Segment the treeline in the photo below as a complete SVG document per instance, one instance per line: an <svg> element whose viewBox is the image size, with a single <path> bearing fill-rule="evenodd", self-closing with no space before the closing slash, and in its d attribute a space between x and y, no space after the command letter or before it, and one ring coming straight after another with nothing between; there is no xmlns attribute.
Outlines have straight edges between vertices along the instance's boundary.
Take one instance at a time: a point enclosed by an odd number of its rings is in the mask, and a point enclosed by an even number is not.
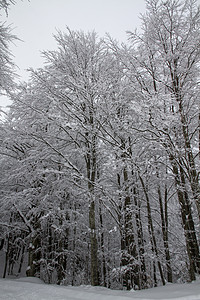
<svg viewBox="0 0 200 300"><path fill-rule="evenodd" d="M194 280L200 272L199 234L200 208L200 185L199 181L200 161L199 147L200 129L199 85L200 15L195 0L171 1L147 0L147 13L142 18L142 32L128 33L128 44L120 45L109 37L101 39L93 32L87 33L72 31L68 28L55 36L58 46L57 50L44 52L44 68L30 71L30 81L17 86L15 90L8 85L1 85L13 101L7 117L2 120L0 135L1 140L0 153L1 174L0 179L0 224L1 250L4 254L2 276L20 275L25 265L27 276L37 276L49 283L76 285L83 284L101 285L109 288L143 289L171 282ZM11 79L9 61L4 61L6 82Z"/></svg>

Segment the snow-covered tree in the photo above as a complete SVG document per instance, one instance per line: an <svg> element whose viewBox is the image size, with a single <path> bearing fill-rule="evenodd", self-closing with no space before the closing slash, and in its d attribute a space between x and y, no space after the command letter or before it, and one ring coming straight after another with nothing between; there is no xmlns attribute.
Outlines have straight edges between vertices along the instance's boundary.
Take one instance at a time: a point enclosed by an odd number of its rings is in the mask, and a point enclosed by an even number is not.
<svg viewBox="0 0 200 300"><path fill-rule="evenodd" d="M134 80L138 85L141 90L140 95L145 114L143 127L152 137L157 142L164 148L168 155L175 181L178 198L180 204L183 226L185 234L190 268L190 275L191 279L195 278L195 272L199 272L199 248L193 219L197 213L199 216L199 182L198 175L199 171L198 138L199 115L198 99L199 37L199 10L196 6L196 1L185 1L182 3L178 1L164 1L153 0L147 2L147 13L143 17L143 33L139 35L136 33L130 33L130 38L135 50L130 54L129 75L131 70ZM192 214L192 208L196 203L196 214Z"/></svg>
<svg viewBox="0 0 200 300"><path fill-rule="evenodd" d="M58 46L57 50L44 52L44 67L30 72L31 76L28 84L22 84L11 95L13 102L8 118L1 125L1 155L0 160L2 171L0 179L1 195L1 220L0 225L2 236L0 248L6 250L4 275L16 271L20 273L25 264L24 257L28 257L27 276L38 276L50 283L78 285L83 284L102 285L113 288L142 289L179 280L195 279L195 273L199 273L199 229L198 225L199 211L199 122L198 83L199 59L199 11L194 0L182 2L174 1L147 0L147 12L143 17L142 33L129 33L129 44L120 46L110 38L101 39L93 32L87 34L67 28L65 32L58 32L55 36Z"/></svg>

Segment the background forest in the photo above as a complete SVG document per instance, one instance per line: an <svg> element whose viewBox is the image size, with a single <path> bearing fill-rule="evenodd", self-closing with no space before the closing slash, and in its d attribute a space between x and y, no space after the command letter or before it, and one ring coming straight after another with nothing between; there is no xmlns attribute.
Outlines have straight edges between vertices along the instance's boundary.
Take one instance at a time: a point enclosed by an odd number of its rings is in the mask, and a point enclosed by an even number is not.
<svg viewBox="0 0 200 300"><path fill-rule="evenodd" d="M7 93L12 101L9 113L1 119L0 142L0 245L2 276L25 274L38 277L49 283L72 285L88 284L120 289L143 289L171 282L182 282L194 280L200 273L200 253L199 249L200 235L200 127L199 74L200 40L200 13L196 0L146 0L147 12L142 18L141 32L128 32L128 43L120 45L109 36L101 38L94 32L73 31L69 28L56 34L57 50L43 52L44 67L37 70L30 69L30 78L27 83L15 84L14 64L9 49L9 43L15 38L4 24L0 23L0 93ZM0 10L5 10L14 1L0 0Z"/></svg>

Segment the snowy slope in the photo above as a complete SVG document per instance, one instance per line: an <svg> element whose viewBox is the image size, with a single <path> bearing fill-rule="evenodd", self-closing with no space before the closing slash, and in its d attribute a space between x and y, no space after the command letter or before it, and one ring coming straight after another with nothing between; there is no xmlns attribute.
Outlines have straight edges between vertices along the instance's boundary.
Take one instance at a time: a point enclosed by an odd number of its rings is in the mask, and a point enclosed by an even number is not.
<svg viewBox="0 0 200 300"><path fill-rule="evenodd" d="M141 291L115 291L100 287L83 286L79 287L68 287L52 285L47 285L42 283L39 279L33 278L22 278L20 279L9 280L5 279L0 279L0 299L3 300L73 300L126 300L130 299L135 300L165 299L182 300L200 300L200 280L190 284L173 284L162 287Z"/></svg>

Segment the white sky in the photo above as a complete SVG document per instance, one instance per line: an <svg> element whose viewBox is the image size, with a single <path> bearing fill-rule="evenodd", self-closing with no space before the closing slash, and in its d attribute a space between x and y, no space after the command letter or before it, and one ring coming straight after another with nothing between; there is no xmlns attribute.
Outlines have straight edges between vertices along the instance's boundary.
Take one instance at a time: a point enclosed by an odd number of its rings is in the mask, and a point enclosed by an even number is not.
<svg viewBox="0 0 200 300"><path fill-rule="evenodd" d="M56 43L53 37L57 29L64 31L67 25L73 30L93 31L94 29L100 36L104 36L106 32L121 42L126 40L127 36L126 31L128 30L133 31L136 27L140 28L140 13L145 13L145 0L29 0L16 0L16 4L11 6L7 17L3 12L0 17L1 21L5 22L13 28L13 33L24 42L17 41L10 48L14 56L14 60L19 68L18 73L21 77L22 81L28 79L28 74L25 70L30 67L37 68L42 66L43 60L41 56L41 51L55 49ZM4 97L0 97L0 106L6 106L8 100Z"/></svg>
<svg viewBox="0 0 200 300"><path fill-rule="evenodd" d="M42 65L42 60L40 51L52 49L56 46L53 36L56 32L56 29L65 30L67 25L73 30L79 30L90 31L95 30L101 37L107 32L120 41L125 41L126 37L126 30L134 30L140 23L139 14L145 12L145 0L29 0L17 0L17 4L11 7L8 17L3 18L8 24L12 24L13 32L25 42L16 42L16 46L12 47L12 51L15 56L15 60L17 64L22 70L20 73L25 77L23 70L31 66L35 68Z"/></svg>
<svg viewBox="0 0 200 300"><path fill-rule="evenodd" d="M53 37L57 29L64 31L67 26L74 30L90 31L95 30L100 36L104 36L107 31L110 35L121 42L126 40L126 31L129 30L133 31L135 28L140 26L140 13L145 13L145 0L29 0L16 0L16 4L10 7L7 18L5 14L0 15L1 20L13 28L13 33L24 42L17 41L10 48L15 57L14 60L19 68L18 73L21 77L22 81L28 79L28 74L25 70L30 67L37 68L42 66L43 60L41 56L41 51L55 49L56 43ZM4 97L0 97L0 106L6 106L8 100Z"/></svg>

